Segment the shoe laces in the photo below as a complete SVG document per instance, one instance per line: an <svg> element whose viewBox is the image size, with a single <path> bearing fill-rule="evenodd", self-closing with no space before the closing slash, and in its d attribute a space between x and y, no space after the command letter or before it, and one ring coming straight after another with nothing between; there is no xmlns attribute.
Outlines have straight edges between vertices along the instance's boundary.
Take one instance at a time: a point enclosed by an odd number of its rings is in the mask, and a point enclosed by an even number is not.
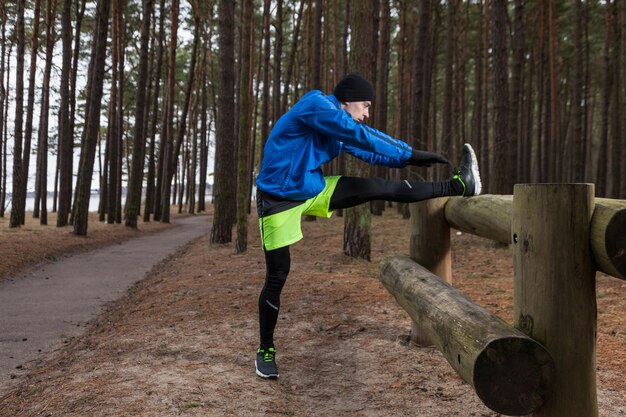
<svg viewBox="0 0 626 417"><path fill-rule="evenodd" d="M462 178L462 172L460 168L457 168L454 173L453 177L451 178L458 180L461 184L463 188L462 193L461 195L464 196L466 192L466 185Z"/></svg>
<svg viewBox="0 0 626 417"><path fill-rule="evenodd" d="M276 353L276 349L272 347L271 347L267 349L260 348L259 350L263 355L263 361L266 362L273 362L275 359Z"/></svg>

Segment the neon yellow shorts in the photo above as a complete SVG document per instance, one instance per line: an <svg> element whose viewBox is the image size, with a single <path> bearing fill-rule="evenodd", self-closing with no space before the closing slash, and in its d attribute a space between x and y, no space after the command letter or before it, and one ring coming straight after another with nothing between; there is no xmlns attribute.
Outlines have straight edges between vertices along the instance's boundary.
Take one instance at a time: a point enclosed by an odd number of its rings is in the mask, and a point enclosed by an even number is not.
<svg viewBox="0 0 626 417"><path fill-rule="evenodd" d="M316 196L307 200L301 204L281 212L264 217L259 218L259 224L262 242L264 246L265 250L272 250L293 244L303 238L301 227L301 217L304 215L310 215L328 218L332 216L333 211L329 210L330 200L335 189L340 176L329 176L325 178L326 185L324 189Z"/></svg>

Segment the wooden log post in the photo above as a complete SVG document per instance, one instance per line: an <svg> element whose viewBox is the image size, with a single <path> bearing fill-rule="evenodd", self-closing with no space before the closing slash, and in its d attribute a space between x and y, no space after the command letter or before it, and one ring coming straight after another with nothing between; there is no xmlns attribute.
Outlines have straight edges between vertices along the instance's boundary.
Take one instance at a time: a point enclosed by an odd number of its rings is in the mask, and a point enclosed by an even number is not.
<svg viewBox="0 0 626 417"><path fill-rule="evenodd" d="M553 363L547 351L537 342L478 305L474 304L468 297L406 256L389 256L382 262L380 278L383 284L415 322L419 323L422 331L438 348L450 364L466 382L472 386L485 405L495 411L507 415L526 415L539 408L550 394L553 374Z"/></svg>
<svg viewBox="0 0 626 417"><path fill-rule="evenodd" d="M423 201L418 203L410 204L411 233L410 242L410 257L419 264L448 283L452 283L450 237L450 225L446 222L443 210L448 198L439 198ZM413 322L411 329L411 342L424 347L432 344L421 330L419 323Z"/></svg>
<svg viewBox="0 0 626 417"><path fill-rule="evenodd" d="M534 415L550 417L598 417L595 367L596 317L595 271L590 244L590 233L594 204L594 187L590 184L517 184L514 189L512 232L514 263L514 316L515 326L544 345L554 359L555 367L554 394Z"/></svg>

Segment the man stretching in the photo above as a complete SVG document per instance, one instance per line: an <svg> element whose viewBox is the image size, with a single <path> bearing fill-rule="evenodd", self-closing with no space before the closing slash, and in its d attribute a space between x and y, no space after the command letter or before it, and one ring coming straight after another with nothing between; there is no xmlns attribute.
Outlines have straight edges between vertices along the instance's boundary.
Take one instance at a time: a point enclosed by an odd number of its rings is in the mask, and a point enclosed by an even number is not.
<svg viewBox="0 0 626 417"><path fill-rule="evenodd" d="M430 182L411 180L392 180L338 176L325 177L320 167L344 152L371 164L400 168L411 165L422 166L444 163L449 164L448 160L438 153L416 150L406 143L364 124L374 97L373 85L359 75L351 74L341 80L329 96L316 89L307 93L286 113L276 122L266 143L260 172L256 179L259 223L266 264L266 279L259 298L260 345L255 362L257 376L265 378L278 378L279 374L276 364L276 350L273 337L280 309L280 295L290 270L290 257L289 246L302 239L301 215L331 217L333 210L351 207L374 200L381 200L410 203L443 196L475 196L481 193L481 182L475 153L469 144L464 144L462 165L448 181Z"/></svg>

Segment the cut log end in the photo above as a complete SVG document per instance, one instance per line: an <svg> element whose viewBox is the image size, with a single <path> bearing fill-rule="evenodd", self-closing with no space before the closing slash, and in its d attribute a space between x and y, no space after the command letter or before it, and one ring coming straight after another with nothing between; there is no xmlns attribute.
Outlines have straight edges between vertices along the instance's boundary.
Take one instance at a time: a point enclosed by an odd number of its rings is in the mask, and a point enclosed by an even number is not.
<svg viewBox="0 0 626 417"><path fill-rule="evenodd" d="M502 414L515 416L530 414L539 408L550 395L553 384L554 364L550 356L543 346L530 338L516 337L508 337L491 341L476 359L473 374L473 385L479 397L491 409Z"/></svg>
<svg viewBox="0 0 626 417"><path fill-rule="evenodd" d="M626 210L622 210L612 217L606 229L605 241L607 242L606 247L607 254L612 264L620 275L622 279L626 279L626 233L623 232L626 230Z"/></svg>

